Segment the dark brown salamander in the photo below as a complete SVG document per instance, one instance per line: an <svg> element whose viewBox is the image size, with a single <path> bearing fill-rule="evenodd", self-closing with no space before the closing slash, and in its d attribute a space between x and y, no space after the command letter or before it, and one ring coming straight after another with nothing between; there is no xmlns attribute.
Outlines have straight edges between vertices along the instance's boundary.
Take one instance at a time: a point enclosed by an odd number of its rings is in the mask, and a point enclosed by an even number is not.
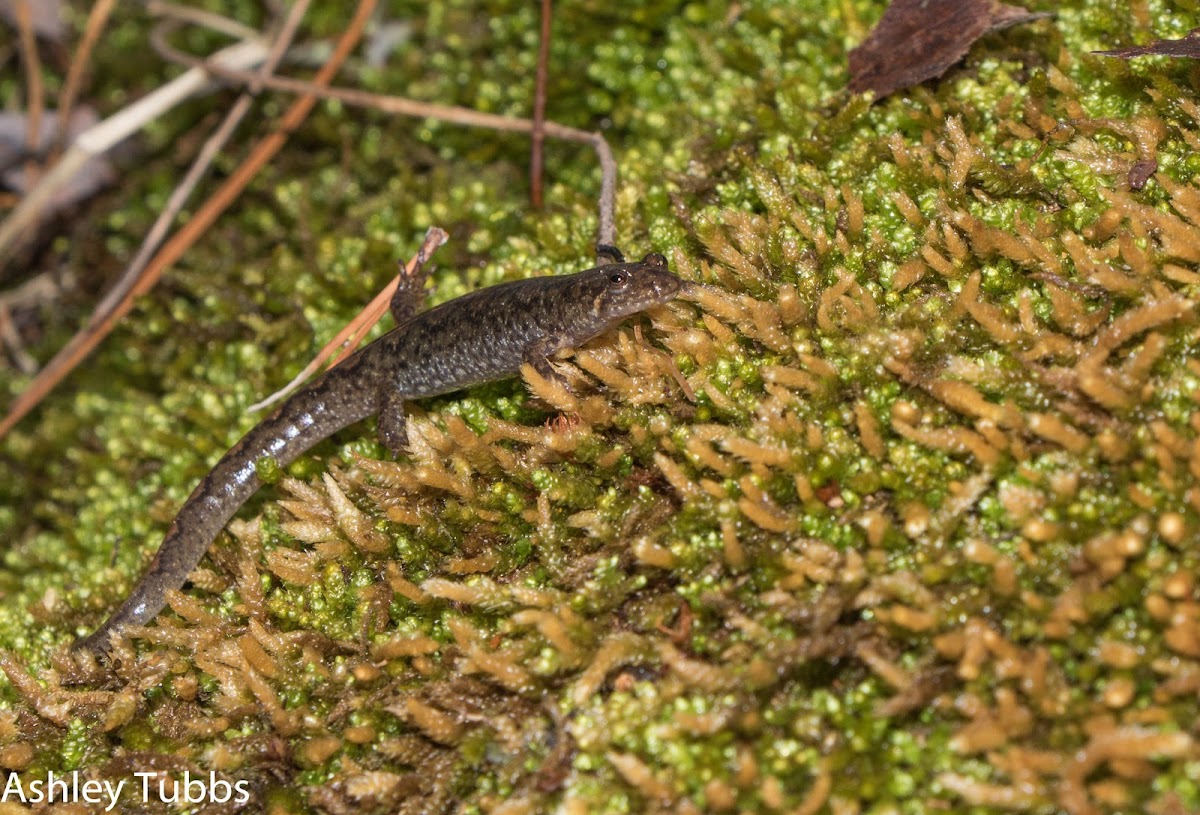
<svg viewBox="0 0 1200 815"><path fill-rule="evenodd" d="M423 295L423 278L412 279L399 289L391 307L398 326L303 388L242 438L211 470L181 507L152 562L123 604L92 634L76 642L75 647L96 652L108 651L112 634L127 626L148 623L164 607L167 590L180 589L222 528L261 486L255 462L268 455L283 467L338 430L378 412L379 439L395 454L406 446L403 402L438 395L518 374L522 363L529 363L541 376L558 379L548 361L556 352L578 346L631 315L674 299L684 284L667 270L665 257L650 253L639 262L609 264L574 274L514 281L473 292L414 316Z"/></svg>

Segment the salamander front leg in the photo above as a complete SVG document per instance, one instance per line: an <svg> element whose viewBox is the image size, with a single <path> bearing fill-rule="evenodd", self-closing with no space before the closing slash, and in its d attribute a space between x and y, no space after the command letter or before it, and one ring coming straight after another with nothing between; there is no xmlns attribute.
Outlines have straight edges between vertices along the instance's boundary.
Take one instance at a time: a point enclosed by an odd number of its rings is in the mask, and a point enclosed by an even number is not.
<svg viewBox="0 0 1200 815"><path fill-rule="evenodd" d="M570 393L571 389L567 380L551 366L549 359L559 351L568 346L569 342L564 338L552 335L543 338L531 344L525 351L523 361L531 366L541 377L549 382L561 387Z"/></svg>
<svg viewBox="0 0 1200 815"><path fill-rule="evenodd" d="M426 244L422 246L412 263L413 267L411 271L402 262L398 279L398 284L390 302L390 311L397 325L404 323L420 311L425 301L426 264L432 251L438 244L430 245L427 237Z"/></svg>
<svg viewBox="0 0 1200 815"><path fill-rule="evenodd" d="M378 421L378 435L380 440L394 456L398 456L407 451L408 447L404 401L399 392L393 389L389 389L381 395Z"/></svg>

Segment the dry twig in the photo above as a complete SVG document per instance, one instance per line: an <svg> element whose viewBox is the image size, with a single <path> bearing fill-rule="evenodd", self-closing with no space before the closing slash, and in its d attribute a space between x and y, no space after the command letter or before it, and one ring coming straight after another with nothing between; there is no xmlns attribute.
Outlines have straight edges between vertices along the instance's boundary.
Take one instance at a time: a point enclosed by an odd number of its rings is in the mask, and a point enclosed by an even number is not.
<svg viewBox="0 0 1200 815"><path fill-rule="evenodd" d="M318 87L312 82L276 76L258 79L265 88L315 96L324 99L333 99L352 106L367 107L386 113L421 118L430 118L454 124L508 132L533 133L533 120L481 112L466 108L429 103L353 89L332 87ZM599 208L598 242L603 245L615 244L614 209L615 205L616 163L610 148L601 133L584 131L548 120L544 123L546 135L557 139L591 145L596 152L602 172ZM244 83L255 81L255 75L242 70L228 69L175 51L171 56L184 63L205 66L215 75L233 81Z"/></svg>
<svg viewBox="0 0 1200 815"><path fill-rule="evenodd" d="M110 291L95 309L96 313L103 314L129 295L143 270L165 237L170 227L194 190L252 105L254 88L240 95L218 128L205 142L181 183L173 191L162 211L156 219L133 260ZM263 76L272 72L283 58L309 5L309 0L300 0L291 7L283 25L258 73ZM168 6L164 11L175 12L174 7ZM211 23L211 15L205 15L204 20Z"/></svg>
<svg viewBox="0 0 1200 815"><path fill-rule="evenodd" d="M159 0L151 0L147 4L147 11L154 15L194 24L221 33L238 40L256 39L260 37L260 32L229 18L200 9Z"/></svg>
<svg viewBox="0 0 1200 815"><path fill-rule="evenodd" d="M147 263L144 256L159 238L159 222L116 290L110 292L84 328L50 362L16 400L0 424L0 439L94 348L131 307L133 299L149 290L163 273L219 215L286 140L286 134L298 126L318 98L328 98L393 114L437 119L451 123L510 132L541 133L557 139L588 144L596 151L601 168L598 244L612 246L615 241L614 211L615 207L616 164L611 151L601 133L591 133L542 119L528 120L349 89L328 88L329 81L358 37L377 0L361 0L353 22L340 40L334 54L310 83L271 75L267 71L248 72L244 64L233 64L228 52L241 46L234 46L204 60L173 50L158 33L155 45L165 57L191 66L186 75L213 76L246 84L253 90L263 87L302 94L284 116L277 131L265 139L187 225ZM41 190L39 186L0 229L0 259L11 236L6 234L19 211ZM206 147L205 154L236 124L231 115ZM88 130L54 170L63 168L91 134ZM181 16L191 12L165 3L150 4ZM204 24L223 26L222 19L205 15ZM187 196L187 182L171 198ZM543 33L550 23L547 15L543 21ZM357 320L348 330L357 331Z"/></svg>
<svg viewBox="0 0 1200 815"><path fill-rule="evenodd" d="M437 227L431 227L427 232L423 244L401 271L372 301L325 346L295 378L282 388L259 402L248 407L249 412L256 412L273 404L289 395L318 370L325 361L333 357L329 367L335 366L353 351L361 339L384 314L403 276L410 278L417 274L428 261L434 251L448 240L447 232Z"/></svg>
<svg viewBox="0 0 1200 815"><path fill-rule="evenodd" d="M29 0L15 0L15 9L19 34L20 49L27 86L27 119L26 140L27 155L31 157L27 166L27 173L31 181L36 177L37 170L36 163L32 157L38 152L39 137L44 109L42 71L33 24Z"/></svg>
<svg viewBox="0 0 1200 815"><path fill-rule="evenodd" d="M65 146L70 115L82 83L83 75L95 46L115 4L115 0L97 0L90 11L81 42L72 58L63 89L58 102L58 144L52 152L56 153Z"/></svg>
<svg viewBox="0 0 1200 815"><path fill-rule="evenodd" d="M108 313L93 315L85 329L75 336L34 379L29 388L16 399L0 425L1 438L88 354L130 309L136 297L152 288L165 270L176 261L236 198L257 173L283 146L288 136L308 115L316 101L316 95L306 94L294 101L282 118L278 129L260 141L248 157L183 228L167 243L149 264L128 295ZM313 87L327 86L358 42L376 4L376 0L360 0L350 24L339 39L333 53L314 78ZM265 50L260 42L238 44L231 48L244 48L254 45L259 49L258 63L265 57ZM203 70L193 69L183 76L196 72L203 77ZM250 82L261 78L250 74ZM72 149L60 165L66 163Z"/></svg>
<svg viewBox="0 0 1200 815"><path fill-rule="evenodd" d="M549 49L551 30L552 9L551 0L541 0L541 26L535 84L530 172L531 184L531 203L534 209L541 209L543 202L543 147L545 131L545 115Z"/></svg>
<svg viewBox="0 0 1200 815"><path fill-rule="evenodd" d="M200 70L194 69L188 71L79 135L61 159L22 200L0 226L0 263L7 259L21 236L35 224L49 201L89 160L107 153L112 147L187 98L214 85L212 79ZM261 62L266 56L266 46L259 40L235 44L214 55L214 61L230 67L249 67Z"/></svg>

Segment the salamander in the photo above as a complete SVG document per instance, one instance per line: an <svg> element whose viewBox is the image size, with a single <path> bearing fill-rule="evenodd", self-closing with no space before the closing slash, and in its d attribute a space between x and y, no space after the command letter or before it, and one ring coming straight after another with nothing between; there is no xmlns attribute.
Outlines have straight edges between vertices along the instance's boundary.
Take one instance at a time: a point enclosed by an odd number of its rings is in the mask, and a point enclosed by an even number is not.
<svg viewBox="0 0 1200 815"><path fill-rule="evenodd" d="M151 563L122 604L95 632L75 642L74 648L101 654L110 650L112 636L127 626L146 624L164 608L168 590L181 588L221 530L261 485L256 463L269 456L282 467L339 430L377 413L380 442L397 456L406 448L404 402L440 395L518 374L526 362L542 377L562 382L548 361L560 351L574 348L639 312L674 299L685 284L668 270L665 257L653 252L638 262L613 262L573 274L524 279L478 290L419 313L424 279L420 272L399 287L390 307L398 326L304 386L238 441L203 478L179 510ZM607 248L616 260L624 261L619 252Z"/></svg>

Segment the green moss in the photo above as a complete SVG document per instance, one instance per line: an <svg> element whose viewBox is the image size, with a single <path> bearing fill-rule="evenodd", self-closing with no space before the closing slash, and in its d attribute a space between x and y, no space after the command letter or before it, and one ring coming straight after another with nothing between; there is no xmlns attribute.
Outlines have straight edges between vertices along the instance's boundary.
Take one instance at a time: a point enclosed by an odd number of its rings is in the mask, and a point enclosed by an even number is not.
<svg viewBox="0 0 1200 815"><path fill-rule="evenodd" d="M526 139L321 104L268 170L65 387L0 444L1 647L40 680L69 713L65 726L42 717L14 683L0 686L1 744L45 744L25 775L82 767L125 776L121 755L171 755L254 779L261 807L491 810L501 799L528 799L536 811L578 799L589 812L635 812L654 806L793 810L827 783L828 810L999 812L965 782L1007 789L1018 751L1076 757L1106 725L1169 734L1198 713L1181 677L1193 663L1184 623L1196 590L1175 581L1194 574L1199 517L1191 483L1197 420L1193 324L1178 319L1127 339L1104 360L1104 377L1130 397L1118 407L1083 389L1078 360L1115 321L1169 295L1195 303L1197 284L1164 269L1199 270L1166 243L1195 213L1169 184L1196 185L1195 64L1177 59L1105 60L1087 50L1180 35L1200 24L1194 4L1058 3L1055 18L989 35L942 79L873 104L844 94L846 52L882 13L882 2L756 3L652 2L615 13L592 2L556 8L549 115L572 126L604 129L620 160L619 238L628 255L664 250L676 266L740 299L709 315L734 337L726 344L689 304L643 329L698 391L689 403L669 377L642 372L635 395L597 388L611 412L559 432L554 411L511 381L421 403L412 420L440 441L383 472L358 459L389 461L368 423L345 431L286 469L317 492L296 502L331 513L322 475L340 466L339 486L364 518L359 528L331 519L318 543L294 540L281 486L268 487L240 513L262 607L242 597L240 546L217 545L189 596L222 622L174 620L199 646L138 640L143 659L106 689L134 682L133 715L104 729L111 704L59 683L57 648L94 625L123 598L178 506L213 461L256 421L244 408L283 383L389 278L432 223L454 236L438 255L432 301L519 276L576 269L590 261L598 173L587 149L549 144L545 212L528 211ZM538 20L530 3L390 3L386 15L411 31L382 68L348 67L341 83L516 116L529 110ZM180 138L220 104L200 99L153 126L138 163L39 262L68 268L94 292L129 257L177 178ZM1194 751L1164 744L1137 750L1138 772L1099 761L1087 778L1098 811L1199 806ZM144 54L148 20L122 8L96 54L92 99L107 114L161 82L167 72ZM92 301L80 293L41 314L31 352L43 360L64 342ZM1058 775L1032 771L1027 811L1059 812ZM1162 176L1127 194L1123 173L1150 143ZM557 433L554 446L496 436L496 419ZM1033 413L1051 415L1085 440L1065 444L1029 429ZM312 10L305 35L335 35L345 12L331 4ZM1004 738L984 749L962 746L981 714L997 719ZM1077 244L1135 284L1119 287L1071 254ZM1099 325L1079 338L1064 323L1064 296ZM428 638L435 650L381 658L395 638ZM410 713L409 699L446 715L452 735ZM451 425L455 416L487 443L461 446ZM259 5L213 4L257 26ZM293 575L274 558L299 552L312 572ZM1153 331L1162 347L1139 375L1137 358ZM773 380L767 366L804 374L806 388ZM246 144L284 107L271 96ZM981 403L946 397L945 383L967 384ZM29 380L6 368L0 390L15 395ZM1102 655L1100 642L1131 645L1132 661ZM203 53L218 40L192 31L180 43ZM0 99L16 107L21 85L3 78ZM437 468L465 493L415 474ZM1106 535L1128 532L1127 548L1106 550ZM759 460L737 441L786 454ZM321 737L337 740L328 754L304 752ZM974 151L967 173L951 179L963 150ZM417 603L396 578L426 589ZM285 475L264 459L264 481Z"/></svg>

